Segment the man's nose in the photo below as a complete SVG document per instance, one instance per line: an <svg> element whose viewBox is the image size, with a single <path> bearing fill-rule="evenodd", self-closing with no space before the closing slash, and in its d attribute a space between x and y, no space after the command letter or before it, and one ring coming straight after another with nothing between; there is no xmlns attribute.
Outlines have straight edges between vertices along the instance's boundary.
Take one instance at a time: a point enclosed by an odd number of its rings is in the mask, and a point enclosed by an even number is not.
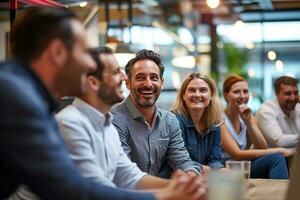
<svg viewBox="0 0 300 200"><path fill-rule="evenodd" d="M143 85L144 83L144 86L150 86L148 87L152 86L152 82L150 78L151 77L147 77L144 81Z"/></svg>
<svg viewBox="0 0 300 200"><path fill-rule="evenodd" d="M290 95L290 99L293 101L297 99L298 99L298 95L297 95L293 93Z"/></svg>

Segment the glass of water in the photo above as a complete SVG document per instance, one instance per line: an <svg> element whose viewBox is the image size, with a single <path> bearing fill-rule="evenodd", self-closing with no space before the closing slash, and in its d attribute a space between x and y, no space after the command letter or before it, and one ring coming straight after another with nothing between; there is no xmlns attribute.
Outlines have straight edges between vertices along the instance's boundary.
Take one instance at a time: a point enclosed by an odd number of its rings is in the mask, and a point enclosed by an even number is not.
<svg viewBox="0 0 300 200"><path fill-rule="evenodd" d="M208 199L211 200L240 200L244 199L242 198L243 176L241 172L237 171L219 172L221 171L211 171L208 175Z"/></svg>
<svg viewBox="0 0 300 200"><path fill-rule="evenodd" d="M244 178L244 187L242 188L246 189L249 188L249 183L251 167L251 161L238 161L228 160L230 161L226 161L226 168L233 171L239 171L243 174Z"/></svg>

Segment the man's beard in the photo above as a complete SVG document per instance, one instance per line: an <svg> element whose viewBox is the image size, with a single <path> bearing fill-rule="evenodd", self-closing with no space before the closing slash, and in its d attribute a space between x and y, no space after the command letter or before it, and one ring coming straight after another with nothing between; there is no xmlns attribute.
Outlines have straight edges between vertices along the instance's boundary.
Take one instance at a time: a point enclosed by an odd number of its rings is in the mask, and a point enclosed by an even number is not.
<svg viewBox="0 0 300 200"><path fill-rule="evenodd" d="M98 92L99 98L101 98L102 101L107 105L112 106L117 103L121 102L124 98L124 96L119 96L117 93L116 88L113 90L108 89L105 84L101 86Z"/></svg>
<svg viewBox="0 0 300 200"><path fill-rule="evenodd" d="M297 101L292 101L294 102L288 102L285 104L285 108L290 111L291 111L295 110L296 104L297 106Z"/></svg>
<svg viewBox="0 0 300 200"><path fill-rule="evenodd" d="M134 95L136 99L137 100L135 100L137 104L141 107L146 108L153 107L155 104L160 95L160 91L162 91L157 87L153 89L153 91L154 97L148 100L141 100L146 98L139 97L142 96L139 91L142 89L137 89L133 91Z"/></svg>

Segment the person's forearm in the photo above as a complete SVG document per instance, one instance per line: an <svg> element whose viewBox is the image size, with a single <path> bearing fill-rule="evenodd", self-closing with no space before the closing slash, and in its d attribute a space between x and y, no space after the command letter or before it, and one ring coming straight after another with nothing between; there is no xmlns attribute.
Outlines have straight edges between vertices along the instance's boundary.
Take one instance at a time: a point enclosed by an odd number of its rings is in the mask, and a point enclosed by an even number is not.
<svg viewBox="0 0 300 200"><path fill-rule="evenodd" d="M284 134L282 135L276 140L275 140L273 145L277 147L295 147L298 142L299 138L299 135Z"/></svg>
<svg viewBox="0 0 300 200"><path fill-rule="evenodd" d="M238 152L234 154L229 154L231 158L233 158L235 160L250 160L263 156L268 155L273 153L277 153L279 152L276 148L272 148L270 149L263 149L245 150L241 150Z"/></svg>
<svg viewBox="0 0 300 200"><path fill-rule="evenodd" d="M137 184L137 188L142 189L155 189L164 187L168 185L170 181L166 179L164 179L150 175L146 175L141 178L141 179Z"/></svg>

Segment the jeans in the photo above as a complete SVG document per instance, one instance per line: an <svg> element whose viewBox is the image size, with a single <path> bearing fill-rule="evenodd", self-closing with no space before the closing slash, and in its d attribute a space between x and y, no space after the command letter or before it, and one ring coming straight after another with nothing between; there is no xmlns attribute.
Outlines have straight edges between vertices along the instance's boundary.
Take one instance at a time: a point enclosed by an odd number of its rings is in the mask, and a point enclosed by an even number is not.
<svg viewBox="0 0 300 200"><path fill-rule="evenodd" d="M272 154L260 157L253 160L251 160L251 178L257 178L276 179L288 179L288 171L286 163L284 156L278 153L273 153L275 154Z"/></svg>

